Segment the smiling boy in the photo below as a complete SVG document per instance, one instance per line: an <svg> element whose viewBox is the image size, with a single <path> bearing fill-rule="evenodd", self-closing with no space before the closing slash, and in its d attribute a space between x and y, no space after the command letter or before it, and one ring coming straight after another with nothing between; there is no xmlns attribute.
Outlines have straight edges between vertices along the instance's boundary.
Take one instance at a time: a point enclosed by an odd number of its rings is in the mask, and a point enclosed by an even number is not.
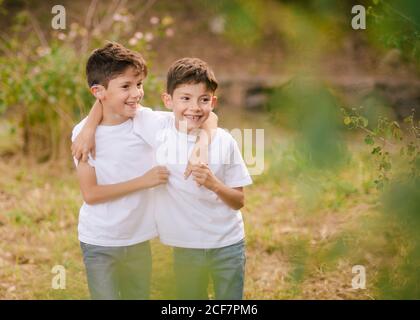
<svg viewBox="0 0 420 320"><path fill-rule="evenodd" d="M192 176L185 178L183 168L187 156L194 146L196 130L209 116L215 107L217 99L215 93L218 85L215 76L206 62L196 58L183 58L172 64L167 74L167 91L162 95L165 106L173 111L174 117L171 121L156 121L152 114L146 113L139 119L140 123L138 127L143 129L139 134L154 147L157 163L166 166L170 173L167 184L156 187L156 209L155 217L161 242L174 247L174 266L178 299L208 299L209 277L213 280L216 299L242 299L243 294L245 259L244 226L240 209L244 204L244 196L243 187L252 183L236 142L230 134L219 128L215 132L208 150L209 164L195 164L192 168Z"/></svg>
<svg viewBox="0 0 420 320"><path fill-rule="evenodd" d="M169 172L163 167L153 167L153 153L151 148L134 133L133 117L136 112L138 103L144 94L142 83L147 74L147 68L142 56L116 43L108 43L105 47L95 50L89 57L86 67L87 80L92 93L102 103L103 115L96 132L96 158L89 157L87 162L74 160L77 168L77 174L84 202L79 213L78 233L87 275L89 290L93 299L149 299L151 267L151 256L149 240L157 236L157 232L153 216L153 200L150 188L167 182ZM87 120L85 119L74 127L72 138L73 142ZM143 156L139 162L139 155Z"/></svg>

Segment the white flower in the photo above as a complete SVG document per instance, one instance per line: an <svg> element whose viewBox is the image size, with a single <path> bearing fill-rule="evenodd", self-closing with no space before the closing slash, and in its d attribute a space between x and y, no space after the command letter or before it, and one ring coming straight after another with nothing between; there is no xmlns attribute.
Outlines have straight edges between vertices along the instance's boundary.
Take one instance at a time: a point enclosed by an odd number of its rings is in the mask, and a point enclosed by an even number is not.
<svg viewBox="0 0 420 320"><path fill-rule="evenodd" d="M143 33L141 32L136 32L134 35L135 38L139 40L143 38Z"/></svg>
<svg viewBox="0 0 420 320"><path fill-rule="evenodd" d="M151 16L150 23L154 25L155 25L159 23L160 19L158 17L154 16L152 18Z"/></svg>
<svg viewBox="0 0 420 320"><path fill-rule="evenodd" d="M168 28L165 32L166 36L168 37L172 37L174 34L174 30L172 28Z"/></svg>
<svg viewBox="0 0 420 320"><path fill-rule="evenodd" d="M136 45L138 40L136 39L138 38L132 38L129 40L129 44L133 46Z"/></svg>
<svg viewBox="0 0 420 320"><path fill-rule="evenodd" d="M116 21L121 21L122 20L122 16L119 14L117 13L113 15L113 20Z"/></svg>
<svg viewBox="0 0 420 320"><path fill-rule="evenodd" d="M58 37L59 40L65 40L66 38L66 34L60 32L57 37Z"/></svg>
<svg viewBox="0 0 420 320"><path fill-rule="evenodd" d="M48 96L48 102L52 104L56 103L57 101L56 97L54 96Z"/></svg>
<svg viewBox="0 0 420 320"><path fill-rule="evenodd" d="M154 38L152 33L151 32L147 32L145 35L145 40L148 42L152 41L153 39Z"/></svg>
<svg viewBox="0 0 420 320"><path fill-rule="evenodd" d="M72 29L69 33L68 37L71 38L71 39L76 37L77 36L77 32L76 32L73 30Z"/></svg>
<svg viewBox="0 0 420 320"><path fill-rule="evenodd" d="M209 25L211 32L215 33L216 34L220 34L224 32L226 23L226 19L222 16L216 16L210 21Z"/></svg>

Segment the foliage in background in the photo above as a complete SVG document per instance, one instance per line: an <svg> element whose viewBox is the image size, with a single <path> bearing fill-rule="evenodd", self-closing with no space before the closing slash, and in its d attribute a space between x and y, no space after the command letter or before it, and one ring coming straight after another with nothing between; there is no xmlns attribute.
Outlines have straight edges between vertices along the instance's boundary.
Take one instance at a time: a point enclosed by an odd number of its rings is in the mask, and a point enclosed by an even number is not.
<svg viewBox="0 0 420 320"><path fill-rule="evenodd" d="M419 153L420 124L416 119L414 112L401 123L393 120L391 108L375 97L368 97L362 102L366 103L364 108L343 109L344 114L341 118L336 113L344 103L329 89L321 85L304 86L301 81L293 79L288 83L272 90L266 106L273 122L280 126L289 128L297 133L290 144L275 156L281 159L270 165L270 176L279 181L290 179L302 194L301 203L306 210L313 212L325 205L325 199L329 192L336 193L341 189L347 194L355 191L350 181L337 181L336 177L342 175L354 160L345 155L349 143L343 138L344 134L342 123L350 128L358 129L365 133L364 142L371 147L370 157L365 158L377 168L372 173L371 182L364 185L365 191L371 193L372 201L380 206L383 215L375 223L380 226L402 230L407 246L401 253L402 264L389 264L385 263L378 267L378 296L382 298L411 299L420 297L420 239L418 232L420 226L419 187L420 151ZM400 50L408 63L418 64L418 12L415 1L373 1L369 9L368 27L366 33L369 44L383 52L392 48ZM282 33L289 39L295 55L290 59L306 62L296 66L306 74L311 72L311 77L316 79L318 60L323 57L317 53L325 52L325 44L335 45L332 39L340 34L345 26L330 18L323 21L318 20L308 13L312 5L304 6L295 5L301 9L291 12L288 20L290 29L288 34ZM348 256L349 248L355 249L356 245L354 241L346 241L346 246L342 247L342 241L337 239L338 256ZM328 25L342 29L331 37L323 37L324 27ZM388 242L400 231L389 230ZM324 262L333 261L332 256L326 255ZM378 194L370 191L371 186L377 187ZM321 13L323 8L318 8L316 12ZM334 5L328 8L334 12ZM301 10L300 18L296 13ZM306 256L303 250L300 255ZM309 15L311 19L304 19Z"/></svg>
<svg viewBox="0 0 420 320"><path fill-rule="evenodd" d="M92 1L87 11L84 23L70 22L65 30L56 31L52 29L42 30L39 23L29 10L24 9L16 15L15 21L8 34L4 33L0 34L0 80L3 85L0 94L0 114L18 119L20 131L22 132L22 146L24 153L33 155L40 161L58 158L69 153L69 139L72 127L87 113L94 101L88 90L85 74L85 63L91 50L104 45L107 40L120 42L128 47L141 52L150 66L153 57L151 41L155 38L164 36L172 23L171 17L167 16L162 19L154 17L149 31L134 29L134 16L124 7L113 8L111 4L104 13L96 8L99 1ZM145 103L152 105L157 104L158 94L161 90L161 84L152 74L145 82Z"/></svg>
<svg viewBox="0 0 420 320"><path fill-rule="evenodd" d="M375 127L371 128L368 119L359 113L364 108L362 107L349 110L342 109L344 116L343 123L351 129L359 129L366 133L364 140L367 145L372 147L371 153L378 163L377 169L379 173L378 178L374 181L378 189L383 190L385 186L392 179L391 174L400 176L400 178L417 180L420 176L420 147L419 143L420 135L420 121L415 121L415 113L413 108L411 115L404 119L404 123L400 124L396 121L392 121L384 116L380 116Z"/></svg>
<svg viewBox="0 0 420 320"><path fill-rule="evenodd" d="M418 1L414 0L372 0L367 11L367 35L370 43L383 50L393 48L398 49L401 54L407 61L412 62L420 69L420 10L418 10Z"/></svg>
<svg viewBox="0 0 420 320"><path fill-rule="evenodd" d="M410 61L415 61L419 67L420 57L420 13L417 0L368 0L356 2L351 0L345 1L322 0L324 1L309 0L296 2L275 0L265 1L240 0L226 1L220 0L212 1L201 0L205 5L213 9L224 18L226 26L224 32L226 36L240 44L247 46L263 41L268 36L275 34L279 38L283 39L282 44L295 55L310 48L311 55L317 51L317 47L326 45L334 46L334 38L338 43L339 36L349 32L351 17L351 8L356 4L364 5L367 10L367 28L363 31L371 44L382 50L393 48L399 49L404 57Z"/></svg>
<svg viewBox="0 0 420 320"><path fill-rule="evenodd" d="M350 128L362 130L365 134L364 142L371 147L371 154L377 162L377 177L374 181L376 188L382 191L379 199L386 219L396 220L406 233L407 237L411 239L403 258L403 262L398 269L382 266L380 274L379 286L381 290L381 298L390 299L410 299L420 297L420 237L418 231L420 227L420 121L416 121L414 109L409 117L405 118L402 124L395 121L390 121L387 117L381 116L375 127L369 127L369 120L359 113L362 108L354 108L350 111L344 110L344 124Z"/></svg>
<svg viewBox="0 0 420 320"><path fill-rule="evenodd" d="M378 271L379 298L419 298L420 269L419 202L419 126L412 115L405 124L395 122L380 114L372 113L373 105L367 104L364 109L345 110L343 119L339 116L341 102L327 85L323 85L317 78L319 61L325 49L337 45L338 39L350 29L350 8L354 1L264 1L236 0L232 1L205 1L205 9L212 8L223 17L225 36L245 47L266 41L273 34L278 35L288 52L288 59L281 62L286 66L295 66L295 72L309 71L313 80L309 82L297 76L293 81L273 92L268 104L269 115L277 127L292 129L293 133L290 144L282 149L277 144L270 147L266 174L256 178L256 190L250 193L249 206L256 226L265 222L264 228L250 233L249 242L256 255L263 251L273 256L286 253L291 265L289 274L294 298L302 290L312 268L335 265L340 258L369 263L369 259L365 257L371 248L386 247L386 255L377 254L391 261L371 266ZM152 39L171 34L172 19L167 16L153 19L151 31L137 28L138 12L122 7L110 6L97 11L92 19L88 19L98 2L93 0L85 16L77 23L70 24L67 31L44 34L28 10L19 14L11 34L2 34L0 41L1 61L0 82L7 85L0 92L0 113L13 116L18 112L24 135L24 148L42 160L59 157L68 141L71 128L89 108L93 101L88 92L84 75L84 62L90 49L102 45L105 39L119 41L145 54L148 61L153 60ZM370 43L381 49L398 48L408 61L418 62L418 12L415 1L379 1L363 1L369 8L367 35ZM319 223L330 213L337 220L343 217L353 220L351 208L360 206L360 211L369 211L370 206L381 208L384 215L376 219L366 219L366 225L358 224L340 236L328 238ZM363 139L369 147L369 156L357 160L357 152L349 152L343 123L348 127L360 130L366 134ZM12 214L19 223L26 223L33 215L26 207ZM288 201L293 196L301 207L286 212L279 203ZM146 94L157 90L158 83L152 76L146 83ZM283 224L293 225L297 221L303 223L288 233L280 230ZM360 179L360 168L366 164L369 169L377 167ZM385 241L371 244L370 240L384 237ZM311 234L302 234L306 223ZM391 260L393 251L400 260ZM314 251L312 241L320 244ZM264 198L266 190L270 190L269 196ZM38 212L46 214L43 206ZM256 271L255 278L263 276ZM270 212L272 203L276 211ZM68 201L73 207L76 201ZM147 104L155 104L150 99ZM262 215L266 221L260 222Z"/></svg>

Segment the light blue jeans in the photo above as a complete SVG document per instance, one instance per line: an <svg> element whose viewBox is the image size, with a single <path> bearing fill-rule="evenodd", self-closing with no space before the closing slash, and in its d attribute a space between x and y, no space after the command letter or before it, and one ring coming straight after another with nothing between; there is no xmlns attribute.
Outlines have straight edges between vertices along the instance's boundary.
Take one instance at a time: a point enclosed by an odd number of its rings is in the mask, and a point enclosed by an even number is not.
<svg viewBox="0 0 420 320"><path fill-rule="evenodd" d="M176 284L177 298L186 300L193 299L197 299L204 300L208 299L208 287L210 278L212 279L215 293L215 299L220 300L240 300L243 298L244 278L245 264L246 260L245 253L245 244L243 239L237 243L226 247L211 249L195 249L174 247L174 268L176 280Z"/></svg>
<svg viewBox="0 0 420 320"><path fill-rule="evenodd" d="M132 300L149 299L150 295L150 283L152 264L150 243L148 241L130 246L116 247L108 247L92 245L80 242L86 271L89 290L93 300L113 300L128 299Z"/></svg>

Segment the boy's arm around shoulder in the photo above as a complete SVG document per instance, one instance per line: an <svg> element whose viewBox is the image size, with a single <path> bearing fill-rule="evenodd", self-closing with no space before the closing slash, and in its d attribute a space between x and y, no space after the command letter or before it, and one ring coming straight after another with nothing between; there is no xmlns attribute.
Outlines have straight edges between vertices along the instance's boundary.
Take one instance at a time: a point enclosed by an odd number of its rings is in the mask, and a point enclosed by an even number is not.
<svg viewBox="0 0 420 320"><path fill-rule="evenodd" d="M208 164L208 149L210 144L214 137L217 130L218 124L218 116L213 112L211 112L208 118L202 126L196 142L188 160L188 163L184 173L184 177L188 178L192 171L192 166L202 163L204 164Z"/></svg>
<svg viewBox="0 0 420 320"><path fill-rule="evenodd" d="M206 120L202 126L202 129L199 136L198 141L199 142L203 142L209 144L210 144L214 136L218 126L218 116L213 112L212 111L209 115L208 119Z"/></svg>
<svg viewBox="0 0 420 320"><path fill-rule="evenodd" d="M98 99L96 100L90 111L86 121L82 129L73 142L71 147L72 155L76 160L80 160L85 163L88 159L89 153L91 153L92 157L95 158L96 154L95 135L96 129L102 119L103 112L101 104Z"/></svg>

